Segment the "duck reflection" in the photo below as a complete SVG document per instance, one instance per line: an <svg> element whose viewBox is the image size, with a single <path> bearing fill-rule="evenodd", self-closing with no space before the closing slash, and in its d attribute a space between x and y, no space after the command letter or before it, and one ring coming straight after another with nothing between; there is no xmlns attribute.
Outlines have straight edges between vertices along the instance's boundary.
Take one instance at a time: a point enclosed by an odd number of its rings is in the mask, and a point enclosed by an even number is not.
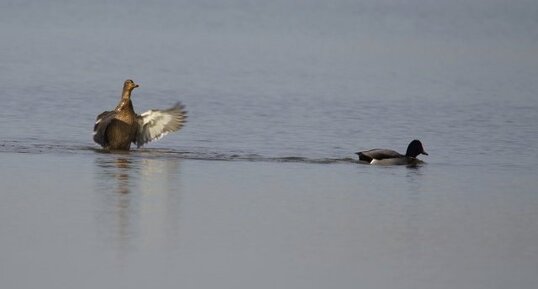
<svg viewBox="0 0 538 289"><path fill-rule="evenodd" d="M116 165L117 170L113 175L117 182L117 186L116 190L118 193L125 194L129 193L129 171L131 167L131 162L129 159L123 158L117 158L115 162L115 167Z"/></svg>
<svg viewBox="0 0 538 289"><path fill-rule="evenodd" d="M171 246L177 243L179 228L179 200L180 196L179 187L179 158L163 158L150 155L128 153L126 154L104 154L96 158L97 172L96 184L100 207L97 208L99 226L103 231L107 244L114 246L121 260L125 259L130 251L141 246L153 245L160 246Z"/></svg>
<svg viewBox="0 0 538 289"><path fill-rule="evenodd" d="M108 157L97 158L97 164L101 172L99 173L100 189L108 192L111 188L111 184L116 184L115 191L119 193L126 194L130 192L129 180L130 180L131 169L133 161L130 158L122 156L112 156Z"/></svg>

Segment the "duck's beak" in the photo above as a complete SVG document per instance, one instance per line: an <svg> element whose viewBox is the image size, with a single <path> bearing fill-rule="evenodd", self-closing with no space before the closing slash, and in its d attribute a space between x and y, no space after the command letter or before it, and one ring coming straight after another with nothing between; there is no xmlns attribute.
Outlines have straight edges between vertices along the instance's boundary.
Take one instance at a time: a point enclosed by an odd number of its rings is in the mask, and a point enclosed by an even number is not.
<svg viewBox="0 0 538 289"><path fill-rule="evenodd" d="M135 88L139 87L139 85L137 84L135 84L134 87Z"/></svg>
<svg viewBox="0 0 538 289"><path fill-rule="evenodd" d="M423 151L422 154L427 155L429 155L427 152Z"/></svg>

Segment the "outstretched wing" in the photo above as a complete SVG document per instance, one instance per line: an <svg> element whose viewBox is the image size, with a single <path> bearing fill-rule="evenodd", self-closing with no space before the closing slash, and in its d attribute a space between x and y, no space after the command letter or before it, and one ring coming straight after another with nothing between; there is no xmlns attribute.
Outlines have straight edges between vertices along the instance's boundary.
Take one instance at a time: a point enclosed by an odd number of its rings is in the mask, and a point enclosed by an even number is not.
<svg viewBox="0 0 538 289"><path fill-rule="evenodd" d="M111 121L115 118L117 112L113 111L105 111L97 116L93 131L93 140L97 143L104 147L104 146L108 145L106 144L106 140L105 133L107 128Z"/></svg>
<svg viewBox="0 0 538 289"><path fill-rule="evenodd" d="M179 130L184 124L187 118L185 108L179 101L175 106L166 110L150 110L141 114L142 115L137 116L137 120L139 124L139 130L135 139L137 147L140 147L146 143L162 137L171 132Z"/></svg>

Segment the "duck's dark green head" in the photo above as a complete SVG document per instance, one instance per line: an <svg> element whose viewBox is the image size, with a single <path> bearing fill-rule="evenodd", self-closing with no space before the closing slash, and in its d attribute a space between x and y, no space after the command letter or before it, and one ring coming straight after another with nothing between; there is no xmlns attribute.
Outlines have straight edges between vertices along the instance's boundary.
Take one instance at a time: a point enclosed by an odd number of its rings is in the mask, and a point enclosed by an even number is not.
<svg viewBox="0 0 538 289"><path fill-rule="evenodd" d="M420 141L415 139L409 144L406 152L406 156L415 158L420 154L428 155L427 151L426 153L421 142Z"/></svg>

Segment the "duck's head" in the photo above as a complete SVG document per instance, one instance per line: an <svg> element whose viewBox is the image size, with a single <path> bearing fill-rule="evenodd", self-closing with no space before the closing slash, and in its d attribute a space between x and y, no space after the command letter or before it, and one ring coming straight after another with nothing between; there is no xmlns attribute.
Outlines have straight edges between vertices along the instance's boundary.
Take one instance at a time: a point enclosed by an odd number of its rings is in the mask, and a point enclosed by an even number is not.
<svg viewBox="0 0 538 289"><path fill-rule="evenodd" d="M415 139L409 144L406 152L406 156L415 158L420 154L428 155L427 151L426 153L421 142L420 141Z"/></svg>
<svg viewBox="0 0 538 289"><path fill-rule="evenodd" d="M124 84L123 90L126 91L131 91L135 88L139 87L139 85L134 83L134 81L130 79L129 79L125 81Z"/></svg>

